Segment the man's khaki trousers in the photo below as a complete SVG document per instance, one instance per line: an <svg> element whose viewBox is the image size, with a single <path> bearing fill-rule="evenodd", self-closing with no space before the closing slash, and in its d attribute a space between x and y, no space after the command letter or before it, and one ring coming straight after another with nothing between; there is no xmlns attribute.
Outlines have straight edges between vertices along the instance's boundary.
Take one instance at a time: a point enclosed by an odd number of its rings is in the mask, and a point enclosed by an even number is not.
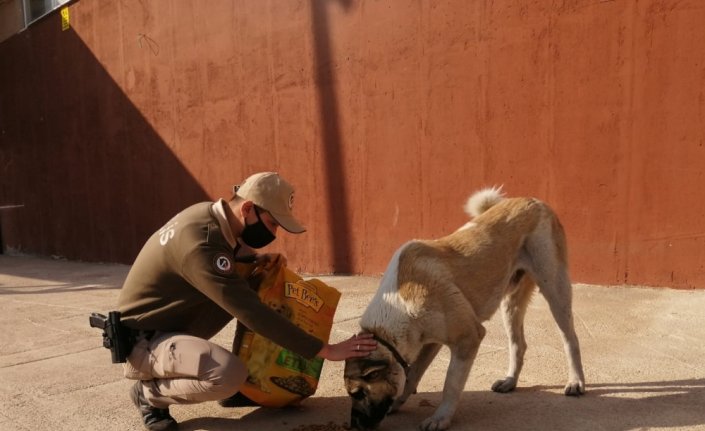
<svg viewBox="0 0 705 431"><path fill-rule="evenodd" d="M125 378L142 380L144 395L150 404L158 408L166 408L172 404L190 404L223 399L235 394L247 378L247 369L240 359L222 347L201 338L177 333L157 333L151 339L141 338L137 341L124 366Z"/></svg>

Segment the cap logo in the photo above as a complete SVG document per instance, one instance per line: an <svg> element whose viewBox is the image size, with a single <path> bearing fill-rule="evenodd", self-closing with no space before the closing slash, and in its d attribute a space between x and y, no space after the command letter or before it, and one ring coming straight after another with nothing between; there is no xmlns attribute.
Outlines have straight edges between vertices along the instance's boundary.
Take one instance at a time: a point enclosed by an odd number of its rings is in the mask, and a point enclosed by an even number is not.
<svg viewBox="0 0 705 431"><path fill-rule="evenodd" d="M288 202L288 208L291 210L293 208L294 198L294 192L292 192L289 197Z"/></svg>
<svg viewBox="0 0 705 431"><path fill-rule="evenodd" d="M214 267L217 272L223 274L231 274L233 270L233 266L231 261L229 257L224 253L220 253L215 256L214 261Z"/></svg>

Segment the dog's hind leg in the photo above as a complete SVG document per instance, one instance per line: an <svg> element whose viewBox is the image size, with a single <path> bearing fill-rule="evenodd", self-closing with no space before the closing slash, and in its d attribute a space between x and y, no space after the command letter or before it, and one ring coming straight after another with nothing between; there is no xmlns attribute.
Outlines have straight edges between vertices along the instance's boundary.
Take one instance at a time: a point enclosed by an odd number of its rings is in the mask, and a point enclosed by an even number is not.
<svg viewBox="0 0 705 431"><path fill-rule="evenodd" d="M416 361L410 365L404 389L402 395L395 400L390 409L390 412L394 412L402 405L403 405L410 395L416 393L417 387L420 380L430 364L436 356L442 346L441 344L427 344L422 349Z"/></svg>
<svg viewBox="0 0 705 431"><path fill-rule="evenodd" d="M509 349L509 366L505 379L496 381L492 386L493 391L501 393L505 393L515 390L519 376L523 366L524 356L527 346L524 334L524 319L527 307L535 287L534 281L520 270L512 281L513 289L503 299L501 306L504 326L508 337Z"/></svg>
<svg viewBox="0 0 705 431"><path fill-rule="evenodd" d="M561 334L569 368L569 378L565 388L565 394L577 396L585 392L584 378L579 343L573 324L572 301L572 288L567 263L567 248L564 230L556 217L551 213L526 240L525 247L531 257L532 275L542 294L547 301Z"/></svg>
<svg viewBox="0 0 705 431"><path fill-rule="evenodd" d="M545 288L539 284L542 293L548 302L550 309L559 329L561 334L568 363L569 371L569 379L564 391L566 395L578 396L585 392L585 387L579 342L574 327L572 309L572 287L566 270L559 270L559 273L555 275L554 281Z"/></svg>

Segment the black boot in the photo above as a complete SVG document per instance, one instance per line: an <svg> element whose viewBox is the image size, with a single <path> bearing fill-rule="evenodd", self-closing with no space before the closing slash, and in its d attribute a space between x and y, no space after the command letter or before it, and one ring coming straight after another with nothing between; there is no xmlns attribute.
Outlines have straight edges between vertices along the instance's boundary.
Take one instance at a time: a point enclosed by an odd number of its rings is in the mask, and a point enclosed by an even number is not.
<svg viewBox="0 0 705 431"><path fill-rule="evenodd" d="M140 412L145 429L152 431L158 431L173 430L177 429L177 422L169 413L169 409L160 409L149 404L143 393L141 381L137 381L130 392L130 398Z"/></svg>

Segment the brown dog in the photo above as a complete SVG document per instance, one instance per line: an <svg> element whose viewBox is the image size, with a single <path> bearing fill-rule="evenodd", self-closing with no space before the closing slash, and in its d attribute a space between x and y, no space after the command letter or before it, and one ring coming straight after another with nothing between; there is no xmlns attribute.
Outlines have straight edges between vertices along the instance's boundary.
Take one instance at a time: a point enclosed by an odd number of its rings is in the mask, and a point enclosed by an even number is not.
<svg viewBox="0 0 705 431"><path fill-rule="evenodd" d="M384 275L379 288L360 321L361 332L373 333L379 341L378 349L367 357L346 360L344 377L347 391L352 398L351 426L363 430L376 428L388 412L395 410L416 390L419 380L442 346L449 346L451 358L446 376L441 403L432 416L423 421L420 428L427 431L444 430L449 427L485 331L482 323L490 318L500 306L509 340L509 366L507 377L494 383L491 390L507 393L515 388L522 367L526 344L523 331L523 320L530 297L536 284L546 300L562 335L569 368L569 379L564 391L567 396L584 394L584 380L578 340L573 326L572 307L572 289L567 267L567 251L564 231L554 212L543 202L530 198L503 198L498 188L480 190L468 200L465 209L474 219L452 234L436 240L410 241L396 251Z"/></svg>

